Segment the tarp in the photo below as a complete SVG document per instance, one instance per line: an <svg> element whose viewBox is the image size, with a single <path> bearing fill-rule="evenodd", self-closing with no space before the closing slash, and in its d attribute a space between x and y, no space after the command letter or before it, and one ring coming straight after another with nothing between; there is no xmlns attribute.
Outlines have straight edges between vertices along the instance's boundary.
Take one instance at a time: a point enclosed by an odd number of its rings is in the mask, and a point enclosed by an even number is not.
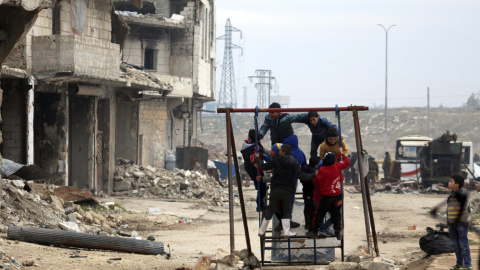
<svg viewBox="0 0 480 270"><path fill-rule="evenodd" d="M217 169L219 170L220 174L220 179L222 180L226 180L228 176L228 165L226 162L212 161L214 162ZM235 172L235 167L233 161L232 163L232 177L236 175Z"/></svg>
<svg viewBox="0 0 480 270"><path fill-rule="evenodd" d="M0 170L2 177L7 177L13 174L14 174L24 166L23 164L19 164L13 161L8 159L2 158L2 161L0 166Z"/></svg>

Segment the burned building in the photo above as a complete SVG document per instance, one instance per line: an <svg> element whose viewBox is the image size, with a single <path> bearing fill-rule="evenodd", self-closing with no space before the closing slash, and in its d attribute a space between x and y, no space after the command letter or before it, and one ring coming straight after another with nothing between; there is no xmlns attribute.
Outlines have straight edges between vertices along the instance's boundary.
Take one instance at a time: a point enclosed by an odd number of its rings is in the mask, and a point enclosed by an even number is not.
<svg viewBox="0 0 480 270"><path fill-rule="evenodd" d="M3 122L1 128L4 139L1 145L1 153L7 158L19 163L28 164L34 163L49 172L62 175L63 184L89 189L96 193L103 192L111 193L115 188L113 178L116 158L122 157L143 165L164 166L166 151L181 146L195 146L197 109L202 107L203 101L214 100L214 58L215 42L214 38L213 1L167 1L57 0L48 8L38 12L38 18L16 48L3 63L0 81L4 91L2 112ZM204 21L208 19L208 27L204 30ZM130 16L136 13L148 18Z"/></svg>
<svg viewBox="0 0 480 270"><path fill-rule="evenodd" d="M177 149L177 165L183 168L191 168L194 162L201 154L197 147L197 119L198 111L205 102L214 100L215 44L215 31L214 2L209 0L183 1L156 0L152 1L141 1L136 5L130 1L114 0L116 11L128 25L130 29L130 33L124 44L122 61L134 65L141 66L153 74L162 81L172 85L173 91L165 97L166 111L160 116L169 120L159 124L160 129L167 132L154 135L149 137L159 142L167 142L163 148L157 148L149 149L149 153L143 152L140 156L139 164L147 161L157 163L156 155L150 151L163 151L167 149ZM140 122L138 132L131 132L127 129L123 130L126 143L131 141L133 145L123 145L131 151L125 152L124 157L130 159L134 159L136 153L135 148L137 141L131 139L135 133L142 134L148 133ZM127 110L142 110L143 103L146 107L155 102L154 100L138 102L139 109L133 104L123 104ZM143 144L147 143L144 136L139 142ZM159 160L160 165L164 161Z"/></svg>

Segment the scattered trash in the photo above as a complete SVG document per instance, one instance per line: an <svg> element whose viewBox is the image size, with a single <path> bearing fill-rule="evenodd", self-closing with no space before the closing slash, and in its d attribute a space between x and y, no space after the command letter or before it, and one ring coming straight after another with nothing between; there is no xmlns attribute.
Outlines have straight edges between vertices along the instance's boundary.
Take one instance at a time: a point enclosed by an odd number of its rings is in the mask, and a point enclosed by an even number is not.
<svg viewBox="0 0 480 270"><path fill-rule="evenodd" d="M410 225L408 228L408 230L416 230L416 225Z"/></svg>
<svg viewBox="0 0 480 270"><path fill-rule="evenodd" d="M178 223L185 223L190 224L191 222L191 220L187 219L184 217L181 218L183 219L178 220Z"/></svg>

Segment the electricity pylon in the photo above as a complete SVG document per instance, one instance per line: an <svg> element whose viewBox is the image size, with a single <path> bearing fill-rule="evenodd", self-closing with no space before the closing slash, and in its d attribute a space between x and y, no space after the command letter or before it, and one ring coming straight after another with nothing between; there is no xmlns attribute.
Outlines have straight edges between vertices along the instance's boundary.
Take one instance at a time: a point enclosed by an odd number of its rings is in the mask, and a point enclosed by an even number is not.
<svg viewBox="0 0 480 270"><path fill-rule="evenodd" d="M277 79L274 78L276 77L272 77L271 74L272 74L271 70L261 70L257 69L255 72L256 76L250 76L248 77L251 82L253 82L253 80L257 80L256 84L255 82L255 87L258 91L257 98L257 106L260 108L266 108L268 107L271 100L270 97L272 86L272 82Z"/></svg>
<svg viewBox="0 0 480 270"><path fill-rule="evenodd" d="M239 46L232 43L232 32L240 32L240 38L242 38L242 31L232 26L228 17L225 27L225 35L217 38L219 40L225 40L224 58L222 68L222 73L220 89L218 101L218 107L237 107L237 101L235 83L234 70L234 66L232 54L233 49L242 49L241 55L243 55L243 49Z"/></svg>

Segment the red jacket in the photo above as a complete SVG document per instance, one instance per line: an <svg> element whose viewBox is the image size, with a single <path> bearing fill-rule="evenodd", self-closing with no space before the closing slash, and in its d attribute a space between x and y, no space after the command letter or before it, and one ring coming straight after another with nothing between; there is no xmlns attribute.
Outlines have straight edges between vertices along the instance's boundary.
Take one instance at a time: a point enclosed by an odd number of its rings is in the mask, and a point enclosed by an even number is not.
<svg viewBox="0 0 480 270"><path fill-rule="evenodd" d="M350 165L350 161L346 155L342 155L343 161L336 161L333 165L329 166L321 166L317 173L316 177L312 180L315 185L314 196L313 200L318 203L323 195L330 196L335 196L341 194L341 185L343 182L344 178L340 171L345 169Z"/></svg>

